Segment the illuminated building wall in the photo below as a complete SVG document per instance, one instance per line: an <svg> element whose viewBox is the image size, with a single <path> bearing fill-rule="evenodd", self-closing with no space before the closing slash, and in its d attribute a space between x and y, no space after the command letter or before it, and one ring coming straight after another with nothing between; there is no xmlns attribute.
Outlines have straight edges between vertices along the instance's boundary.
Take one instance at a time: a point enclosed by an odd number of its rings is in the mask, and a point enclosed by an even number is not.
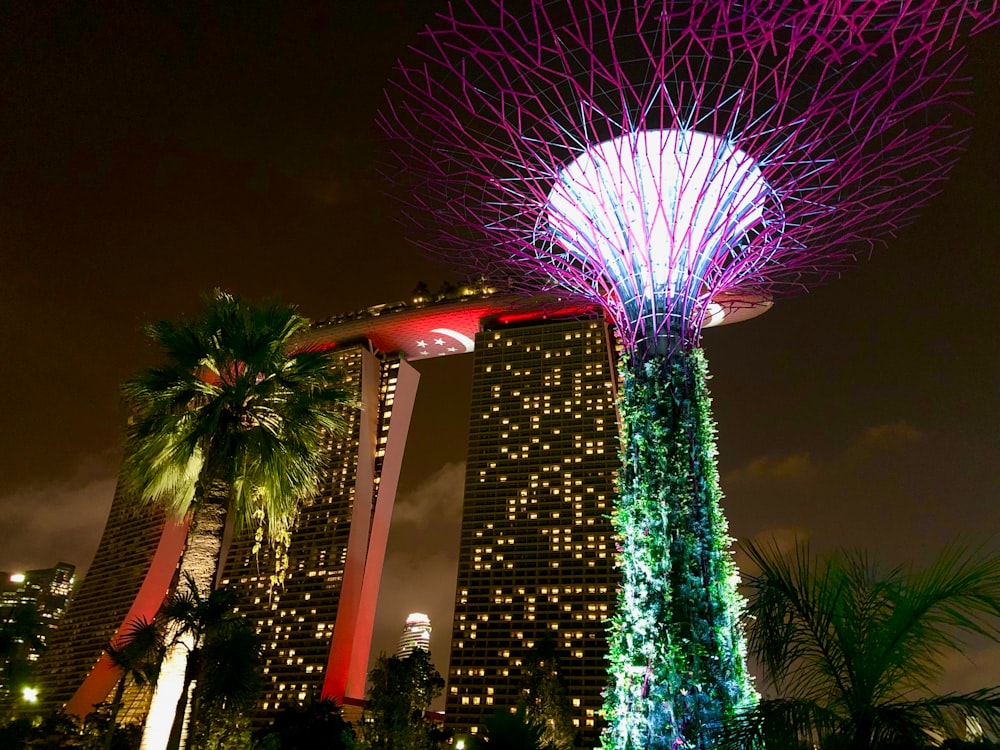
<svg viewBox="0 0 1000 750"><path fill-rule="evenodd" d="M593 748L598 740L598 713L606 680L605 621L615 602L614 544L610 522L618 454L617 426L608 332L603 322L591 320L506 327L499 325L478 334L476 341L466 483L446 712L447 725L459 731L482 732L484 718L494 710L507 710L517 703L522 662L530 650L548 636L554 640L564 680L584 746Z"/></svg>
<svg viewBox="0 0 1000 750"><path fill-rule="evenodd" d="M418 377L411 365L397 358L381 358L363 346L347 348L339 356L347 381L357 386L363 409L346 411L352 428L346 438L328 441L329 465L319 495L302 510L289 547L289 570L284 585L271 593L272 558L264 551L252 554L253 539L241 538L232 542L222 576L222 584L235 586L241 595L239 611L254 622L264 644L264 694L256 719L262 723L281 707L322 696L362 698L378 587L395 490Z"/></svg>
<svg viewBox="0 0 1000 750"><path fill-rule="evenodd" d="M31 570L21 573L12 573L0 572L0 619L9 616L13 610L26 605L34 607L42 624L47 627L38 635L43 644L48 643L67 605L75 578L75 566L60 562L54 568ZM32 650L32 661L37 660L37 654Z"/></svg>
<svg viewBox="0 0 1000 750"><path fill-rule="evenodd" d="M427 615L422 613L411 613L407 618L399 641L395 655L401 658L407 657L417 648L430 652L430 639L432 631L431 623Z"/></svg>
<svg viewBox="0 0 1000 750"><path fill-rule="evenodd" d="M45 711L61 709L84 716L106 697L118 678L103 651L124 625L138 617L152 618L158 610L171 582L186 530L184 525L164 522L163 514L147 510L140 512L119 487L113 499L107 523L93 561L78 587L39 661L36 674L39 691L39 709Z"/></svg>
<svg viewBox="0 0 1000 750"><path fill-rule="evenodd" d="M22 618L36 618L43 627L38 631L38 638L42 647L51 643L58 629L58 624L65 610L73 587L75 566L60 562L54 568L32 570L18 573L0 572L0 625L17 621ZM11 662L0 661L0 711L9 709L12 698L11 691L20 687L37 688L35 681L30 675L17 675L18 669L10 667L16 662L26 665L38 660L40 651L30 639L15 641L10 652ZM27 677L28 683L12 684L21 677Z"/></svg>

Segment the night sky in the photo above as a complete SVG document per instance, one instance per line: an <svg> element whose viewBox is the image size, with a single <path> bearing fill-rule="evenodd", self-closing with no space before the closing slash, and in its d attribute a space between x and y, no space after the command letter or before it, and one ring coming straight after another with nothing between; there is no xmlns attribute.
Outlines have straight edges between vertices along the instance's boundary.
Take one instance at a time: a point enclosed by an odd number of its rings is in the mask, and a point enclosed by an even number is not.
<svg viewBox="0 0 1000 750"><path fill-rule="evenodd" d="M445 0L337 0L325 3L199 4L94 3L89 5L36 1L0 3L0 462L0 570L47 567L62 559L85 570L96 549L112 497L125 417L117 386L130 374L157 361L139 329L148 321L195 313L200 294L220 286L254 300L276 294L314 319L408 298L419 279L433 286L463 276L430 263L405 241L373 167L381 144L372 120L394 61ZM969 115L957 120L973 132L948 188L925 209L921 219L839 281L799 298L781 301L762 319L706 333L728 516L735 537L810 535L815 548L865 547L890 562L925 561L948 543L1000 545L1000 269L1000 33L994 30L971 42ZM423 376L379 605L375 650L393 650L407 612L428 611L436 628L432 648L438 668L446 670L472 358L464 356L418 364ZM1000 647L956 659L945 686L964 690L1000 682Z"/></svg>

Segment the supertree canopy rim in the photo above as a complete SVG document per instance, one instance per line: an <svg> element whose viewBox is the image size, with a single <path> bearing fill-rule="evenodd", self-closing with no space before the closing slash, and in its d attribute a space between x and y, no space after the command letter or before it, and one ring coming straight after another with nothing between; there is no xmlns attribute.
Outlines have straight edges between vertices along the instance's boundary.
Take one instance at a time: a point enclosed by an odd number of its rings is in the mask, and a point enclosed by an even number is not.
<svg viewBox="0 0 1000 750"><path fill-rule="evenodd" d="M997 20L996 4L938 0L856 3L778 0L739 3L656 0L470 0L454 3L422 37L390 81L379 122L388 137L383 170L391 176L415 240L428 251L519 291L555 290L603 306L629 349L696 346L703 324L718 322L720 299L771 300L836 276L911 221L944 181L965 137L951 122L960 101L961 29L981 30Z"/></svg>

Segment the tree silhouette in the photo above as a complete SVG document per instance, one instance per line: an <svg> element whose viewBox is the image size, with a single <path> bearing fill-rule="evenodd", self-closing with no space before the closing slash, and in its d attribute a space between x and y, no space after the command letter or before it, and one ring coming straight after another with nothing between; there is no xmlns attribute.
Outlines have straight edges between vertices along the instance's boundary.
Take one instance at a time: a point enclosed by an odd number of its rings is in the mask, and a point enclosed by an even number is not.
<svg viewBox="0 0 1000 750"><path fill-rule="evenodd" d="M852 750L871 750L930 747L939 744L941 736L962 736L971 722L994 734L1000 731L1000 687L988 687L968 694L931 695L926 687L942 674L943 657L959 649L970 635L1000 642L1000 556L949 548L924 570L901 565L887 569L862 552L838 552L825 557L814 557L807 544L798 543L789 554L782 554L776 544L763 545L747 542L742 545L759 572L747 576L751 651L756 653L779 697L763 700L730 723L721 747L779 749L806 746Z"/></svg>
<svg viewBox="0 0 1000 750"><path fill-rule="evenodd" d="M117 726L117 717L122 707L125 691L128 683L138 686L154 684L164 652L165 646L161 623L149 622L143 618L138 618L129 624L123 634L105 649L112 663L121 673L115 689L108 716L108 721L103 748L109 750L113 747Z"/></svg>
<svg viewBox="0 0 1000 750"><path fill-rule="evenodd" d="M366 697L367 703L360 731L363 746L371 750L423 750L435 747L434 726L425 714L432 700L443 692L444 681L431 662L428 652L423 649L416 649L404 658L381 655L369 675L369 686Z"/></svg>

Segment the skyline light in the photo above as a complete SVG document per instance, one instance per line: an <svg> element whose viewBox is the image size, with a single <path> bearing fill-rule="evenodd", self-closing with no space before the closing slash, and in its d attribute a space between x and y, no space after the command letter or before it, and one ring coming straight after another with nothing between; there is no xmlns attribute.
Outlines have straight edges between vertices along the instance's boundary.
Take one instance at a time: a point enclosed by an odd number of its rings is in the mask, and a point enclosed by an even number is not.
<svg viewBox="0 0 1000 750"><path fill-rule="evenodd" d="M390 0L377 4L331 3L298 14L275 4L236 15L210 4L196 8L4 6L0 31L8 72L3 120L8 146L0 157L5 304L0 346L13 364L3 372L6 424L0 497L0 546L6 571L45 567L58 558L76 563L81 576L90 565L112 500L125 415L116 396L119 383L153 357L139 332L145 322L188 316L203 292L221 286L255 300L279 295L315 320L409 298L417 282L463 281L410 248L371 166L388 145L370 124L394 61L447 4L444 0ZM817 550L864 549L890 563L923 564L948 543L977 544L1000 523L994 488L998 486L1000 297L992 290L1000 271L995 239L1000 120L1000 40L997 28L971 39L966 96L952 123L967 134L967 149L940 195L886 249L850 266L835 283L777 303L771 312L735 329L705 332L731 533L740 538L809 536ZM372 648L392 653L406 612L427 611L438 625L432 637L438 669L445 672L453 596L448 583L455 575L472 355L416 361L423 374L408 458L404 465ZM942 691L975 689L984 677L1000 683L1000 661L995 650L975 647L949 668Z"/></svg>

